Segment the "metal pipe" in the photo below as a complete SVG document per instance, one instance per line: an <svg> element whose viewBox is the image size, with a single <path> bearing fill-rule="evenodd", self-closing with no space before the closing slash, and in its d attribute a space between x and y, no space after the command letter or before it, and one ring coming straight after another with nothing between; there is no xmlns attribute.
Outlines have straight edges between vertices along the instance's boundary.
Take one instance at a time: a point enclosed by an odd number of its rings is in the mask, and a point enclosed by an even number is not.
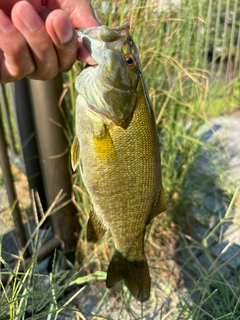
<svg viewBox="0 0 240 320"><path fill-rule="evenodd" d="M233 66L233 55L235 52L234 40L235 36L235 30L236 22L238 7L238 0L235 0L233 13L231 18L232 22L231 32L230 41L228 49L227 67L226 70L226 84L229 84L233 79L233 71L234 73Z"/></svg>
<svg viewBox="0 0 240 320"><path fill-rule="evenodd" d="M28 79L23 79L14 83L14 96L15 100L14 102L19 134L21 143L20 144L22 153L24 160L29 187L32 190L37 191L40 198L43 209L45 212L47 209L46 196L45 194L40 162L36 136L36 130L34 126L34 120L33 115L31 95L29 81ZM39 212L38 215L40 217Z"/></svg>
<svg viewBox="0 0 240 320"><path fill-rule="evenodd" d="M75 250L80 229L77 216L77 211L72 201L72 185L69 160L69 148L64 129L64 121L58 103L63 89L61 75L59 75L52 80L42 81L30 80L33 104L33 111L36 129L38 145L40 155L43 178L48 206L53 202L60 189L63 189L63 193L66 195L62 202L69 200L71 201L51 216L53 225L54 232L64 243L66 257L73 262L75 258Z"/></svg>
<svg viewBox="0 0 240 320"><path fill-rule="evenodd" d="M211 77L215 77L216 65L216 60L217 48L219 37L219 27L220 23L221 9L221 0L219 0L218 3L217 14L216 19L215 32L214 41L212 57L211 68ZM199 52L198 53L199 55Z"/></svg>
<svg viewBox="0 0 240 320"><path fill-rule="evenodd" d="M209 1L208 12L207 21L208 21L206 33L205 43L204 50L204 54L203 69L206 70L207 68L208 61L209 45L210 38L211 26L212 8L212 0Z"/></svg>
<svg viewBox="0 0 240 320"><path fill-rule="evenodd" d="M220 75L224 75L225 74L224 69L224 59L226 58L225 55L227 48L227 34L229 18L230 9L229 11L230 4L230 0L227 0L226 7L225 15L224 28L222 39L223 39L222 43L221 54L219 70L220 70Z"/></svg>
<svg viewBox="0 0 240 320"><path fill-rule="evenodd" d="M21 213L15 189L12 175L11 171L10 164L7 152L7 145L4 138L4 132L3 128L2 117L0 113L0 160L4 182L6 188L10 206L12 211L13 220L16 231L20 244L20 248L24 247L26 243L26 238L23 225ZM26 254L27 256L27 251Z"/></svg>

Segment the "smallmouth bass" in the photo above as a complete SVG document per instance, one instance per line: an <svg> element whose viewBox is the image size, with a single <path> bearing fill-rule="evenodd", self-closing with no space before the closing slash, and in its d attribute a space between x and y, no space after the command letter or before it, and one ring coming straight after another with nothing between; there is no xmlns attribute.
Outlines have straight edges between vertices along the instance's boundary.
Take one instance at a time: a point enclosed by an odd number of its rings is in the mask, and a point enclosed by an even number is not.
<svg viewBox="0 0 240 320"><path fill-rule="evenodd" d="M92 205L87 226L87 241L96 242L102 238L107 230L110 229L115 247L115 251L108 268L106 284L109 288L115 285L118 281L123 280L134 297L141 302L149 299L151 282L148 266L144 253L144 242L145 228L157 214L165 210L166 205L161 175L160 150L155 120L151 105L142 73L137 49L129 33L129 24L125 22L122 26L114 27L101 26L79 30L78 35L86 45L97 65L93 66L86 66L77 77L75 84L78 93L76 109L76 133L71 152L73 171L79 165L82 178L91 199Z"/></svg>

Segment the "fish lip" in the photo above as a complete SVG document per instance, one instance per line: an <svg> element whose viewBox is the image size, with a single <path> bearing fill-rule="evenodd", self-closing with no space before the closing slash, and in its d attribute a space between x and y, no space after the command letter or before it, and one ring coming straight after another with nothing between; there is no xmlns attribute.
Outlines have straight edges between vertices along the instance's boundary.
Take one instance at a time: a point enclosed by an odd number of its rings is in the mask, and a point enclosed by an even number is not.
<svg viewBox="0 0 240 320"><path fill-rule="evenodd" d="M88 67L92 67L96 68L99 64L96 60L96 59L92 57L91 52L91 47L86 40L88 40L88 38L86 37L82 37L84 38L81 38L83 44L87 49L89 51L92 58L96 63L94 64L90 64L86 63L86 67L85 65L84 69Z"/></svg>
<svg viewBox="0 0 240 320"><path fill-rule="evenodd" d="M95 68L100 64L97 64L97 63L93 65L92 64L88 64L88 62L83 69L86 69L90 67Z"/></svg>
<svg viewBox="0 0 240 320"><path fill-rule="evenodd" d="M91 52L91 45L89 40L86 36L82 36L84 37L81 37L81 40L86 48Z"/></svg>
<svg viewBox="0 0 240 320"><path fill-rule="evenodd" d="M88 38L86 37L82 37L81 39L83 44L87 49L89 51L92 58L97 63L93 64L89 64L87 63L86 67L89 66L94 67L94 68L98 66L99 64L97 60L95 59L97 58L93 58L92 55L91 44Z"/></svg>

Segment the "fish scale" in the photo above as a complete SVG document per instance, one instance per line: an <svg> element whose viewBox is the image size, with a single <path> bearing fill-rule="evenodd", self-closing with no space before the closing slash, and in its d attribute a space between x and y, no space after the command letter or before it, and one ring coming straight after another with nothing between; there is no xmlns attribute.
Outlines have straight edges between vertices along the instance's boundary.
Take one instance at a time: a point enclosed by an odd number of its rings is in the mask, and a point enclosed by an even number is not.
<svg viewBox="0 0 240 320"><path fill-rule="evenodd" d="M115 247L115 251L109 266L106 283L107 287L111 287L123 279L132 294L140 301L146 301L150 294L150 277L146 259L144 253L144 239L146 226L154 217L165 209L164 191L162 186L160 160L160 149L154 115L150 103L143 77L136 47L129 33L129 25L111 28L105 26L85 29L79 35L87 46L98 65L93 67L89 66L81 72L76 81L76 88L78 92L76 111L76 135L72 149L72 165L74 170L80 162L80 169L82 178L92 202L92 208L87 227L87 240L95 242L100 240L108 228L111 232ZM102 28L104 28L104 47L99 51L101 37ZM128 62L134 62L134 66L128 67L126 56L131 58ZM129 98L124 97L124 89ZM132 100L128 93L132 91ZM89 82L93 86L86 86ZM104 50L109 50L105 55ZM125 79L124 86L121 82ZM111 64L115 67L110 68Z"/></svg>

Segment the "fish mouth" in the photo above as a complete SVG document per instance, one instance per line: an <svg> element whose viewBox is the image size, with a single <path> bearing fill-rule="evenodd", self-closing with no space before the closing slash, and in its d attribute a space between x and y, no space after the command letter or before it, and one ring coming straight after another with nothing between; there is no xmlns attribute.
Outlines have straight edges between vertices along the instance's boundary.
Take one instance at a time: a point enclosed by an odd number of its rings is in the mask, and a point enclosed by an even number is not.
<svg viewBox="0 0 240 320"><path fill-rule="evenodd" d="M124 107L130 98L135 101L135 98L132 99L131 92L127 87L123 89L118 88L118 83L114 83L111 87L108 80L110 65L111 60L113 52L122 52L122 47L129 36L129 31L130 25L127 23L121 26L117 27L100 26L77 30L77 35L96 63L94 65L87 62L84 68L87 72L85 75L86 79L90 76L93 83L93 88L87 88L81 91L83 96L88 97L88 107L91 112L101 117L105 124L116 125L120 125L129 118L131 112L121 105L121 100L124 100ZM96 83L95 76L97 80L99 73L101 76L104 72L104 76ZM116 106L113 97L119 97L116 102ZM90 90L94 94L87 94ZM98 69L89 69L89 67ZM105 68L107 68L107 72L105 72ZM110 76L110 83L112 80ZM131 105L135 105L133 102Z"/></svg>
<svg viewBox="0 0 240 320"><path fill-rule="evenodd" d="M95 68L100 64L97 63L97 61L94 65L86 63L85 67L82 69L86 69L90 67Z"/></svg>
<svg viewBox="0 0 240 320"><path fill-rule="evenodd" d="M90 52L90 54L92 50L91 49L91 43L89 39L85 36L84 35L81 39L83 44L84 44L84 45Z"/></svg>
<svg viewBox="0 0 240 320"><path fill-rule="evenodd" d="M90 67L94 67L94 68L98 66L99 64L96 60L92 55L91 44L88 38L87 37L83 37L82 39L81 37L82 43L90 53L91 57L95 62L94 64L90 64L87 62L86 61L86 66L84 68Z"/></svg>
<svg viewBox="0 0 240 320"><path fill-rule="evenodd" d="M77 30L77 34L86 48L87 48L92 56L93 51L99 51L105 46L112 49L121 48L123 43L125 42L129 35L129 31L130 27L129 23L126 23L121 26L116 27L100 26L82 29ZM97 62L95 58L93 59Z"/></svg>
<svg viewBox="0 0 240 320"><path fill-rule="evenodd" d="M107 43L116 41L126 39L129 35L130 24L127 22L123 24L123 25L115 27L109 27L104 25L82 29L77 30L78 37L79 36L82 40L84 36L85 37L103 42L107 42Z"/></svg>

